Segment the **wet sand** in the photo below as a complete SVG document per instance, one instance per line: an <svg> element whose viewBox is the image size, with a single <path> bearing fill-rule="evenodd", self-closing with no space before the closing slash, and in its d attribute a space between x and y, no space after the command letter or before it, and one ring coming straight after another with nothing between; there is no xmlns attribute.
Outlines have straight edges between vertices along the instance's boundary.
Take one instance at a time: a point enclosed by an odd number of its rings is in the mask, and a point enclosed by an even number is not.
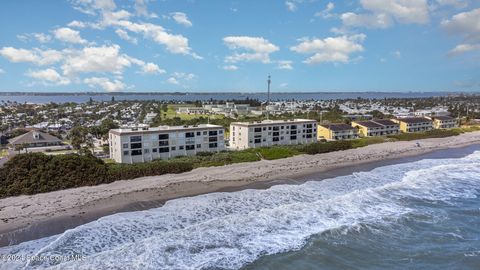
<svg viewBox="0 0 480 270"><path fill-rule="evenodd" d="M465 156L475 150L480 150L480 132L474 132L447 138L420 140L422 147L415 147L416 141L385 143L354 149L310 156L304 155L278 160L236 164L211 168L200 168L183 174L146 177L90 187L84 187L28 196L11 197L0 200L0 246L8 245L61 233L66 230L97 219L104 216L120 212L143 210L160 206L166 201L171 199L221 191L227 192L250 188L266 188L278 184L298 184L312 179L319 180L352 173L358 171L367 171L379 166L406 162L426 158ZM478 145L461 148L473 144Z"/></svg>

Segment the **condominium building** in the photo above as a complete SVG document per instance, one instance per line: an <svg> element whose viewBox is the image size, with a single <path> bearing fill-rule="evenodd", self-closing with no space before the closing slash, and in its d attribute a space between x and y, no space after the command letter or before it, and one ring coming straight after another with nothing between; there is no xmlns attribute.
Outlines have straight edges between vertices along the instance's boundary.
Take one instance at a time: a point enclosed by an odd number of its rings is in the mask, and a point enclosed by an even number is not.
<svg viewBox="0 0 480 270"><path fill-rule="evenodd" d="M194 155L199 152L216 152L224 150L224 129L222 126L207 124L193 126L162 126L154 128L142 127L144 128L131 128L113 129L109 131L110 158L119 163L136 163L145 162L157 159L167 159L172 157L181 156Z"/></svg>
<svg viewBox="0 0 480 270"><path fill-rule="evenodd" d="M317 121L306 119L296 119L292 120L267 120L255 122L235 122L230 124L230 147L233 149L241 149L261 147L265 147L275 145L304 144L316 142L317 125Z"/></svg>
<svg viewBox="0 0 480 270"><path fill-rule="evenodd" d="M431 117L427 117L433 121L433 127L436 129L442 129L455 128L459 126L458 123L457 119L450 116L435 116Z"/></svg>
<svg viewBox="0 0 480 270"><path fill-rule="evenodd" d="M401 131L406 133L417 132L428 131L433 129L433 125L431 120L424 117L416 117L412 118L402 118L394 119L392 120L400 125L400 129Z"/></svg>
<svg viewBox="0 0 480 270"><path fill-rule="evenodd" d="M360 135L364 137L375 136L383 136L388 135L395 134L399 133L399 124L387 119L376 119L378 120L360 121L354 121L350 124L354 127L358 129Z"/></svg>
<svg viewBox="0 0 480 270"><path fill-rule="evenodd" d="M335 140L345 140L358 138L358 130L355 128L349 125L345 124L329 124L327 125L319 125L318 128L318 139Z"/></svg>

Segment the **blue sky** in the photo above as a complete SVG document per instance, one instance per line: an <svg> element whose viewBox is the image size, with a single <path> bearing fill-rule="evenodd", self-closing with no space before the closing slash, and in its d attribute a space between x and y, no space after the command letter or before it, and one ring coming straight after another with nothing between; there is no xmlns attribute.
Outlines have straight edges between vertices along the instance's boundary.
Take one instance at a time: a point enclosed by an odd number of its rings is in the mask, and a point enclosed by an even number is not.
<svg viewBox="0 0 480 270"><path fill-rule="evenodd" d="M5 0L0 3L0 91L100 91L143 91L238 91L253 92L265 90L267 74L272 74L272 91L480 91L480 2L475 0L362 0L340 1L306 0L273 1L179 0L132 0L128 1L100 0L43 1Z"/></svg>

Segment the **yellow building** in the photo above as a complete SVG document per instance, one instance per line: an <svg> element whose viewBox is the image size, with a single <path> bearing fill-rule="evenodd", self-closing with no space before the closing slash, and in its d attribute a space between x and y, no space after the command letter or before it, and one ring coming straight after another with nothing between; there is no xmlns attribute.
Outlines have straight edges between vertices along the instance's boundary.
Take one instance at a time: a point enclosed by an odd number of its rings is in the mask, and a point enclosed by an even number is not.
<svg viewBox="0 0 480 270"><path fill-rule="evenodd" d="M436 129L442 129L455 128L459 126L458 123L457 119L449 116L435 116L430 118L433 122L433 127Z"/></svg>
<svg viewBox="0 0 480 270"><path fill-rule="evenodd" d="M335 140L345 140L358 138L358 133L357 129L349 125L345 124L329 124L327 125L319 125L318 128L318 139Z"/></svg>
<svg viewBox="0 0 480 270"><path fill-rule="evenodd" d="M415 117L411 118L402 118L394 119L392 120L400 125L400 129L401 131L406 133L419 132L428 131L433 129L433 124L431 120L427 118L423 117Z"/></svg>
<svg viewBox="0 0 480 270"><path fill-rule="evenodd" d="M358 129L360 136L364 137L377 136L383 136L395 134L399 134L399 124L387 119L376 119L378 120L360 121L352 121L351 126Z"/></svg>

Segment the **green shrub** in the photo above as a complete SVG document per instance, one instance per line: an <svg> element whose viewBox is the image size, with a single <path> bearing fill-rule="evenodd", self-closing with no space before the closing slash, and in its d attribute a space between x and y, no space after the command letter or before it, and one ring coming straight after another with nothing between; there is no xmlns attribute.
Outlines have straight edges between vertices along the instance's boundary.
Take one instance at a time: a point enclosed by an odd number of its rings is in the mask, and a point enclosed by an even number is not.
<svg viewBox="0 0 480 270"><path fill-rule="evenodd" d="M388 136L389 138L393 138L402 141L407 141L423 139L430 138L440 138L454 136L460 135L462 132L457 129L444 130L438 129L434 129L429 131L424 132L410 133L404 133L393 135Z"/></svg>

